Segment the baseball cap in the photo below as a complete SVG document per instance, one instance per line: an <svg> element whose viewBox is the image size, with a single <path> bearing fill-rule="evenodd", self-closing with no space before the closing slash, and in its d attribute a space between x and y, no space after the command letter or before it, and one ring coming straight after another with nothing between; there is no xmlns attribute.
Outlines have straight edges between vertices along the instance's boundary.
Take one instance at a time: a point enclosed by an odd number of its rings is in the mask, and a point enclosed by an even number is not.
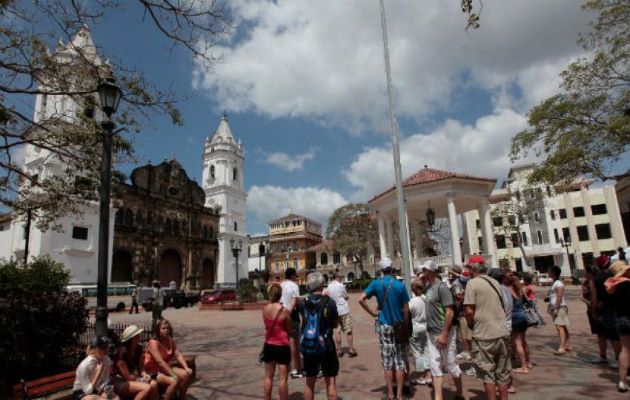
<svg viewBox="0 0 630 400"><path fill-rule="evenodd" d="M610 261L610 257L606 255L603 254L601 255L595 259L595 262L598 268L602 268L606 266L609 262Z"/></svg>
<svg viewBox="0 0 630 400"><path fill-rule="evenodd" d="M468 266L472 264L485 264L485 260L483 256L479 255L472 255L468 260L466 264Z"/></svg>
<svg viewBox="0 0 630 400"><path fill-rule="evenodd" d="M392 267L392 260L387 257L383 257L379 262L379 266L381 269L382 270L388 269Z"/></svg>
<svg viewBox="0 0 630 400"><path fill-rule="evenodd" d="M438 266L436 262L432 260L426 260L422 266L423 271L424 270L427 270L432 272L436 272L438 270Z"/></svg>

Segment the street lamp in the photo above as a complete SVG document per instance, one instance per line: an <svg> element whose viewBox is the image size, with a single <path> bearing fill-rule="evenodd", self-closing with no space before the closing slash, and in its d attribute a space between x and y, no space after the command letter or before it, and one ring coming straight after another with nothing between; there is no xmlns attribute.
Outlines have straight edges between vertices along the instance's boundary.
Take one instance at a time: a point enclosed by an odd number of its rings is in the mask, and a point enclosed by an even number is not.
<svg viewBox="0 0 630 400"><path fill-rule="evenodd" d="M121 90L111 81L107 81L100 84L97 89L100 99L101 108L106 117L101 121L102 135L102 155L100 169L100 187L99 191L100 199L98 245L97 301L95 331L97 336L104 336L107 332L107 284L108 278L109 230L111 183L112 150L114 123L111 119L119 104L122 94Z"/></svg>
<svg viewBox="0 0 630 400"><path fill-rule="evenodd" d="M430 206L430 202L428 202L428 207L425 215L429 229L430 230L432 229L435 223L435 212Z"/></svg>
<svg viewBox="0 0 630 400"><path fill-rule="evenodd" d="M566 241L562 239L559 240L560 245L566 249L567 257L567 258L572 277L574 272L574 267L572 263L571 264L571 259L569 249L571 246L571 241L570 237L566 237Z"/></svg>
<svg viewBox="0 0 630 400"><path fill-rule="evenodd" d="M242 250L242 240L240 240L236 241L234 238L230 239L230 243L233 256L235 259L236 281L236 287L238 290L239 284L239 255Z"/></svg>

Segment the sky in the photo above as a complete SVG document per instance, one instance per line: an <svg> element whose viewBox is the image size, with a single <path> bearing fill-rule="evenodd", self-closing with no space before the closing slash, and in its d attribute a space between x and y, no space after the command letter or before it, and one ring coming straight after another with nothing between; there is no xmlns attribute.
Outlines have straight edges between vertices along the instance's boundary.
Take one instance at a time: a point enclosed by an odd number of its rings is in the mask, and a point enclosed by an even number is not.
<svg viewBox="0 0 630 400"><path fill-rule="evenodd" d="M378 0L284 0L268 1L230 0L237 25L212 51L222 59L208 70L182 49L172 49L166 39L133 6L91 27L93 39L105 56L121 60L125 65L144 71L148 79L161 88L171 88L185 100L179 104L186 124L182 127L173 126L167 119L158 117L133 138L139 164L177 157L191 178L200 183L204 141L215 131L225 110L234 136L243 142L245 153L245 189L248 194L247 231L252 234L267 232L267 222L292 211L324 223L336 208L350 202L365 202L394 183L379 8ZM577 0L484 0L480 29L465 31L466 17L459 8L460 1L385 0L392 72L398 121L403 176L408 176L424 166L504 179L511 165L508 157L511 137L526 127L528 109L559 90L559 72L584 51L576 43L578 32L586 32L593 15L582 12ZM623 172L629 165L627 157L611 167L611 172ZM127 173L138 164L120 166Z"/></svg>

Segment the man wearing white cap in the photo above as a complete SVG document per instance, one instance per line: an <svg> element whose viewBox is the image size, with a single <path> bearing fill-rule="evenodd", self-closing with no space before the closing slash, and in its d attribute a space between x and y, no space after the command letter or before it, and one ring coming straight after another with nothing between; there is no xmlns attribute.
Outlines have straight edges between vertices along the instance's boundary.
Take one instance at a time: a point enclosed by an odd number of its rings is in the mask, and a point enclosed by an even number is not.
<svg viewBox="0 0 630 400"><path fill-rule="evenodd" d="M379 261L379 266L382 272L382 278L373 280L361 296L359 303L368 313L376 319L376 330L379 336L382 362L389 398L402 399L403 386L406 370L406 362L408 341L396 340L395 327L401 328L409 319L409 296L403 283L397 280L392 273L392 263L389 258L385 257ZM379 306L373 311L367 301L375 295ZM393 393L394 377L397 385L397 396Z"/></svg>
<svg viewBox="0 0 630 400"><path fill-rule="evenodd" d="M434 400L442 400L442 390L444 370L448 371L453 377L457 393L454 400L464 399L461 376L461 371L456 360L456 336L453 328L454 310L454 300L451 292L447 286L441 279L438 273L438 265L432 260L427 260L423 266L423 275L427 285L425 300L427 307L427 319L428 347L430 367L433 378Z"/></svg>

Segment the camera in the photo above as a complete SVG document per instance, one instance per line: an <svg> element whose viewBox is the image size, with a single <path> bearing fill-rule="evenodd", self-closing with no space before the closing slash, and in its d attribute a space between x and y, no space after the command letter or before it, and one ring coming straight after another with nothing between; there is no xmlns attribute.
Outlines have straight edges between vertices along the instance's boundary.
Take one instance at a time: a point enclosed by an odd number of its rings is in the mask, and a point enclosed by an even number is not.
<svg viewBox="0 0 630 400"><path fill-rule="evenodd" d="M544 300L545 303L549 303L550 301L550 297L545 297Z"/></svg>

